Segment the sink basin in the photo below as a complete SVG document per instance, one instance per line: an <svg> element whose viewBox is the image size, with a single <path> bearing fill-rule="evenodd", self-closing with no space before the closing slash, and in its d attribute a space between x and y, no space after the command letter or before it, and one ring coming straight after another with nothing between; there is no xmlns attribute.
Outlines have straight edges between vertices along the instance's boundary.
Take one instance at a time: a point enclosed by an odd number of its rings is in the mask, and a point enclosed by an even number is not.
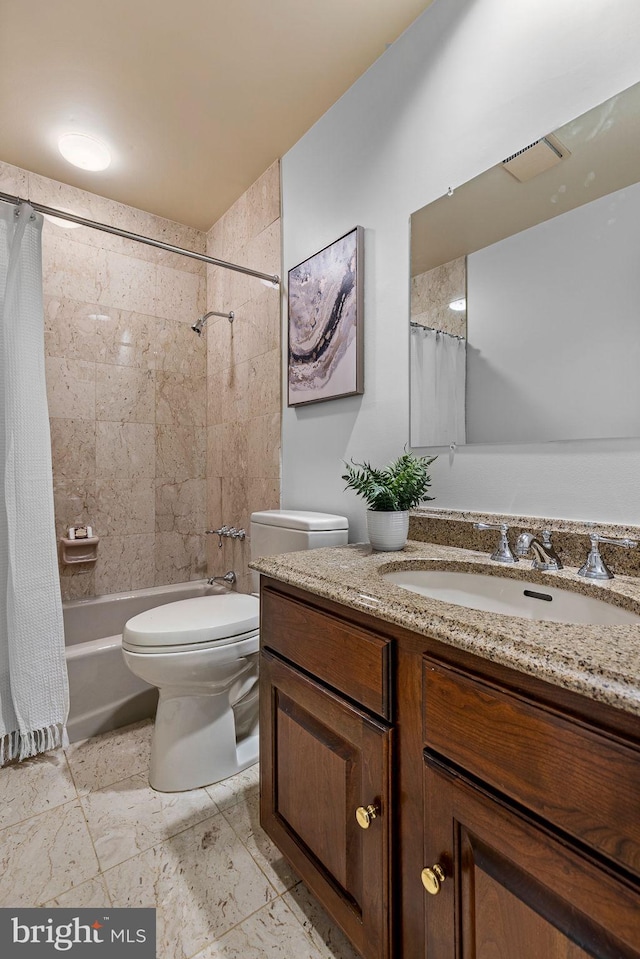
<svg viewBox="0 0 640 959"><path fill-rule="evenodd" d="M432 569L406 569L381 573L383 579L404 589L441 601L469 608L536 620L577 624L608 625L640 623L640 615L597 598L560 588L508 577L479 573Z"/></svg>

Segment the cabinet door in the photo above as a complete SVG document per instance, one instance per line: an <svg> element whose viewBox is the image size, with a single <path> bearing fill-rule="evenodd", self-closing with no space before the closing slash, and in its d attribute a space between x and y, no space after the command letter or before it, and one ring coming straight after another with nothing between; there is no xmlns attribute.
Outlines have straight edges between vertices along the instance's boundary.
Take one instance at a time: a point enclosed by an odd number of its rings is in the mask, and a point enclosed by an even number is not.
<svg viewBox="0 0 640 959"><path fill-rule="evenodd" d="M371 717L268 652L261 653L261 820L262 826L365 959L387 959L390 955L389 852L391 731L384 723ZM357 807L374 807L369 827L362 828L356 819Z"/></svg>
<svg viewBox="0 0 640 959"><path fill-rule="evenodd" d="M423 877L431 892L424 891L427 959L627 959L640 958L640 888L631 880L627 881L610 867L581 853L546 829L430 758L425 763L425 867L432 871ZM438 882L439 868L445 877Z"/></svg>

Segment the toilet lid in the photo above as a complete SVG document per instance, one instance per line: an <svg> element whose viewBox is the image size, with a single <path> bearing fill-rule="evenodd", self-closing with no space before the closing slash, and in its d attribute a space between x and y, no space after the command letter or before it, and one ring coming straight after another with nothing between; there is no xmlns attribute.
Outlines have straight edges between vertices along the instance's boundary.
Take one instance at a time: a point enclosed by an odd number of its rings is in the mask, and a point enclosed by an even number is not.
<svg viewBox="0 0 640 959"><path fill-rule="evenodd" d="M259 599L254 596L231 592L229 593L196 597L156 607L136 615L126 623L123 633L123 641L130 645L147 646L176 646L220 640L228 640L233 637L257 631L259 626Z"/></svg>

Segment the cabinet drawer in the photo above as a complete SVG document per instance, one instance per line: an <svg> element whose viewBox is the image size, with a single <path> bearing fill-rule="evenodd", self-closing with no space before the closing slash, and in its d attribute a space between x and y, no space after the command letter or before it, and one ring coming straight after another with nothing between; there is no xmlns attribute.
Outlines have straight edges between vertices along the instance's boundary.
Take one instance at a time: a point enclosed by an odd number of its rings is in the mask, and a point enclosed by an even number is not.
<svg viewBox="0 0 640 959"><path fill-rule="evenodd" d="M640 875L640 749L507 690L425 657L423 668L424 722L424 743L428 749L443 756L611 860Z"/></svg>
<svg viewBox="0 0 640 959"><path fill-rule="evenodd" d="M387 719L391 719L390 675L391 640L379 636L280 594L268 587L263 587L261 594L261 646L277 652L306 671L376 714Z"/></svg>

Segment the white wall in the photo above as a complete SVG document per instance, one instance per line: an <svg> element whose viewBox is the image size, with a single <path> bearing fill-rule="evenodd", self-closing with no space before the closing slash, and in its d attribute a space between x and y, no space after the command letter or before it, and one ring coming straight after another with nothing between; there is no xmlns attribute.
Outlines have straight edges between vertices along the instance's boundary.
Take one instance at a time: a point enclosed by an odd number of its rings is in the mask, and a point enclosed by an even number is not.
<svg viewBox="0 0 640 959"><path fill-rule="evenodd" d="M640 246L640 182L595 200L468 255L467 260L467 441L473 443L640 436L640 272L637 265Z"/></svg>
<svg viewBox="0 0 640 959"><path fill-rule="evenodd" d="M282 163L284 272L359 223L365 228L365 396L283 411L283 506L338 511L350 516L352 540L365 539L363 506L352 494L342 492L341 459L352 457L381 463L397 455L408 440L409 214L522 147L639 80L640 4L635 0L523 0L437 0L426 12L285 156ZM640 523L640 442L631 440L538 446L469 448L440 457L432 469L435 506L630 523Z"/></svg>

